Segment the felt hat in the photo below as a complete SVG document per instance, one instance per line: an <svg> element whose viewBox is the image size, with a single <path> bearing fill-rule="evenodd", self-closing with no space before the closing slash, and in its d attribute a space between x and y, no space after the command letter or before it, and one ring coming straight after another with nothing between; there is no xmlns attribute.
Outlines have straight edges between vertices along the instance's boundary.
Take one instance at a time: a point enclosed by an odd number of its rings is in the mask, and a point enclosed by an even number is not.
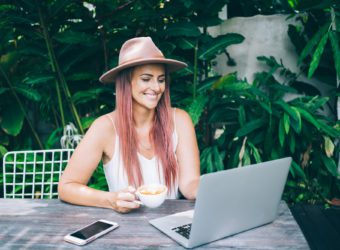
<svg viewBox="0 0 340 250"><path fill-rule="evenodd" d="M159 50L150 37L138 37L126 41L122 46L119 55L119 63L117 67L113 68L102 75L99 79L101 82L106 83L114 82L117 75L121 70L131 67L139 65L156 63L165 64L167 68L168 72L172 72L187 66L187 64L183 62L171 59L168 59L164 57L163 53Z"/></svg>

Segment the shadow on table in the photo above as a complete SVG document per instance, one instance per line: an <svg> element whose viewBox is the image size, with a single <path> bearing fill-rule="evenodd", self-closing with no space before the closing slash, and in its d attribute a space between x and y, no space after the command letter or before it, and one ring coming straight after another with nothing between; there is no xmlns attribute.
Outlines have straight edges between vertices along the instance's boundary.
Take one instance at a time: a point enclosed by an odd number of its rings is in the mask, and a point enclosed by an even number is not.
<svg viewBox="0 0 340 250"><path fill-rule="evenodd" d="M325 209L323 205L297 204L289 208L291 211L295 219L299 225L311 249L324 250L322 249L333 250L340 249L340 207L333 206L330 208Z"/></svg>

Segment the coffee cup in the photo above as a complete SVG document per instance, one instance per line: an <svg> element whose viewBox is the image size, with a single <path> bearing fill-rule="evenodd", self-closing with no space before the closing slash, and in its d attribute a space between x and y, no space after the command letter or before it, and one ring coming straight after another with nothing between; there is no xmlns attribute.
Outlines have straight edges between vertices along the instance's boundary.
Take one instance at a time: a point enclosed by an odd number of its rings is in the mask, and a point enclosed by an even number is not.
<svg viewBox="0 0 340 250"><path fill-rule="evenodd" d="M164 201L166 197L167 193L167 188L165 185L159 184L147 184L149 185L144 185L139 187L136 192L137 196L144 205L150 208L155 208L160 206Z"/></svg>

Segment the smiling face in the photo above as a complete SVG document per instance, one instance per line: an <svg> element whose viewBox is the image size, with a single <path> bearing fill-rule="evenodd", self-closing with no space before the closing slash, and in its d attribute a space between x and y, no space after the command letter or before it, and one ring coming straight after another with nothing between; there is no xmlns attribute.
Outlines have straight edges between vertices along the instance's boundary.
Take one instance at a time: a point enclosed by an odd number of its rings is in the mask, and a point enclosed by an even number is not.
<svg viewBox="0 0 340 250"><path fill-rule="evenodd" d="M136 105L147 109L155 109L164 92L166 83L165 80L166 79L165 74L165 69L164 65L160 64L146 64L148 65L143 65L135 67L132 74L131 85L132 89L133 105L136 106Z"/></svg>

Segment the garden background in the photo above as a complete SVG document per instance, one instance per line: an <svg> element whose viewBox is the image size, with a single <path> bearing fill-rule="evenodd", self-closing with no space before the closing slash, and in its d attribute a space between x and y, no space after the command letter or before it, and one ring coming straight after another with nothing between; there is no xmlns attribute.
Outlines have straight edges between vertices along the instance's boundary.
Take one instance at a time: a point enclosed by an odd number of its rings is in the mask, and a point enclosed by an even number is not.
<svg viewBox="0 0 340 250"><path fill-rule="evenodd" d="M340 20L339 4L335 1L259 0L141 0L119 1L100 0L84 1L51 0L35 1L16 1L1 1L0 10L0 160L7 151L29 149L42 149L61 148L60 141L66 125L73 123L81 136L96 118L114 109L114 85L103 85L97 80L103 72L117 65L119 50L123 42L135 36L151 36L167 57L185 61L190 66L172 75L171 84L171 98L173 106L182 108L188 111L195 125L201 156L201 174L233 168L292 155L293 160L283 198L290 203L301 202L332 204L332 199L340 196L339 139L340 132L338 107L340 64L339 34ZM228 23L238 17L261 20L273 15L283 17L282 24L287 26L287 35L297 56L295 63L297 71L293 71L284 65L285 59L267 55L258 55L253 58L240 58L231 52L239 50L241 45L252 39L237 32L228 32ZM236 69L241 60L255 60L262 69L253 73L251 78L242 76ZM101 164L88 184L95 188L107 190L106 183ZM226 27L221 34L213 34L221 26ZM0 169L0 187L4 183ZM253 31L260 35L264 31L260 29ZM0 197L4 196L0 188Z"/></svg>

